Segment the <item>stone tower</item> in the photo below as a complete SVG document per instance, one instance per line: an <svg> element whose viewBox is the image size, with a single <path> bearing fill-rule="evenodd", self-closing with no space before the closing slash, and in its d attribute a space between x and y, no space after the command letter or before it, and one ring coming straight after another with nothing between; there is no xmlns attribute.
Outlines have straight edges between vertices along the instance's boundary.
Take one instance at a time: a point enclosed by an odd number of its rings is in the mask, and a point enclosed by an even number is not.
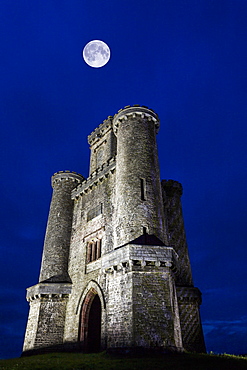
<svg viewBox="0 0 247 370"><path fill-rule="evenodd" d="M23 354L61 350L69 351L74 350L89 351L135 349L142 348L179 351L184 350L200 352L205 351L199 311L201 300L201 293L193 284L185 235L181 205L182 186L178 182L170 180L160 180L156 137L159 127L159 118L153 110L138 106L127 106L113 117L109 116L88 138L91 151L89 177L86 179L75 172L57 172L52 178L53 192L44 246L39 283L27 289L27 300L31 303L23 350Z"/></svg>

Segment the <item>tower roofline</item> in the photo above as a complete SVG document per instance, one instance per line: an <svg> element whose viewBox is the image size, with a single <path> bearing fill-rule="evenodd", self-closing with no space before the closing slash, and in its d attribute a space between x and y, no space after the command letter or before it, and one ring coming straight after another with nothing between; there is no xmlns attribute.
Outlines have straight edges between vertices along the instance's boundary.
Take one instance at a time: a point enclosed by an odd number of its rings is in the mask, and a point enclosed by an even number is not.
<svg viewBox="0 0 247 370"><path fill-rule="evenodd" d="M105 135L112 127L112 116L107 116L109 117L102 122L88 137L88 142L91 147L95 142L99 141L101 137Z"/></svg>
<svg viewBox="0 0 247 370"><path fill-rule="evenodd" d="M157 134L160 126L160 121L158 115L151 109L145 106L135 105L132 106L127 106L122 109L119 110L118 113L114 115L113 120L113 124L114 132L117 133L118 127L121 121L123 120L127 120L127 116L128 117L132 116L134 118L139 115L142 118L147 118L147 120L151 121L151 119L154 123L156 128L156 132Z"/></svg>
<svg viewBox="0 0 247 370"><path fill-rule="evenodd" d="M71 196L73 200L77 197L78 197L84 193L88 193L92 188L96 186L100 183L102 183L103 179L108 177L111 172L112 174L115 170L116 163L116 159L117 158L113 157L104 164L98 169L92 173L91 174L90 176L81 183L78 184L72 191Z"/></svg>
<svg viewBox="0 0 247 370"><path fill-rule="evenodd" d="M176 194L180 196L181 197L183 193L183 188L181 184L177 181L169 179L170 180L162 180L161 183L163 188L166 192L167 197L168 196L172 196Z"/></svg>
<svg viewBox="0 0 247 370"><path fill-rule="evenodd" d="M78 184L83 182L86 179L81 174L71 171L73 172L71 172L67 170L63 171L59 171L53 174L51 181L52 183L52 187L56 182L61 181L71 179L78 183Z"/></svg>

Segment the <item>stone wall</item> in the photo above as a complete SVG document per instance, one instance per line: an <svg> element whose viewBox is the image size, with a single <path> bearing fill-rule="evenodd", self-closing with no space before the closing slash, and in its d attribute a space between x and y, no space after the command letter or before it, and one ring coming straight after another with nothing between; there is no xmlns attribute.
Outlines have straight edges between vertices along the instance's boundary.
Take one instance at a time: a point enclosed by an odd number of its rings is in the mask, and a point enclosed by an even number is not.
<svg viewBox="0 0 247 370"><path fill-rule="evenodd" d="M41 301L36 299L30 302L29 303L29 312L24 341L23 352L26 352L34 349L34 345L36 336L39 318L40 302Z"/></svg>
<svg viewBox="0 0 247 370"><path fill-rule="evenodd" d="M53 347L56 345L61 345L63 342L65 317L66 313L66 307L69 296L71 292L71 283L40 283L27 289L27 299L29 302L30 308L23 350L25 352L40 348Z"/></svg>
<svg viewBox="0 0 247 370"><path fill-rule="evenodd" d="M103 165L101 168L90 176L87 180L75 189L72 196L74 200L74 208L72 226L68 272L73 284L72 294L68 303L66 317L64 342L78 342L80 316L81 308L83 303L82 296L92 281L96 282L98 285L93 288L99 293L104 290L104 301L108 298L105 294L106 276L102 272L102 263L104 256L113 250L113 225L114 203L115 195L114 191L115 177L115 160L112 159ZM88 264L87 263L87 247L89 242L101 240L101 258ZM101 212L93 218L87 221L89 212L101 204ZM102 343L106 341L104 334L106 325L102 322Z"/></svg>
<svg viewBox="0 0 247 370"><path fill-rule="evenodd" d="M106 120L93 131L88 137L88 142L90 146L91 153L90 158L90 168L89 175L90 175L100 168L103 164L107 163L110 159L116 156L117 149L116 147L117 143L116 142L116 138L113 132L112 119L110 115L107 120Z"/></svg>
<svg viewBox="0 0 247 370"><path fill-rule="evenodd" d="M201 301L201 293L198 288L190 287L177 287L177 293L179 308L180 319L181 329L183 341L183 345L186 350L192 352L205 352L205 345L201 323L199 308Z"/></svg>

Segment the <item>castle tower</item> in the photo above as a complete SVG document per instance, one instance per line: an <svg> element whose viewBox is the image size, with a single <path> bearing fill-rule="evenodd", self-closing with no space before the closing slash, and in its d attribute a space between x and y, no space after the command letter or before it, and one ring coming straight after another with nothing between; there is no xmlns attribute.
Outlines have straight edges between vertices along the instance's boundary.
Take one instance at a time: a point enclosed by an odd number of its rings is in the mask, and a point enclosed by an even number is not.
<svg viewBox="0 0 247 370"><path fill-rule="evenodd" d="M106 349L113 351L142 348L179 351L184 349L200 352L205 351L199 311L201 300L201 293L193 284L183 222L181 203L182 188L180 184L171 180L160 181L156 136L159 128L159 119L156 113L146 107L128 106L121 110L113 117L109 116L88 138L91 150L89 178L85 179L79 174L68 172L60 172L55 174L52 181L53 193L45 240L39 283L28 289L27 297L30 302L30 309L23 352L27 354L39 351L65 350L96 351Z"/></svg>
<svg viewBox="0 0 247 370"><path fill-rule="evenodd" d="M179 312L181 332L183 340L183 347L188 351L197 352L201 352L205 347L201 324L199 309L201 302L201 294L198 288L194 287L193 282L189 258L185 232L182 211L181 197L182 195L182 185L176 181L170 180L162 180L161 184L164 192L163 194L165 209L165 216L167 223L167 230L169 245L173 246L175 251L179 257L175 276L175 280Z"/></svg>
<svg viewBox="0 0 247 370"><path fill-rule="evenodd" d="M27 299L30 304L30 309L24 344L23 351L27 351L49 347L60 348L55 346L63 343L65 313L68 299L72 287L70 278L68 274L68 262L73 211L73 202L71 199L71 191L84 179L81 175L67 171L63 172L62 171L52 176L52 182L53 192L47 226L39 282L38 284L27 289Z"/></svg>
<svg viewBox="0 0 247 370"><path fill-rule="evenodd" d="M70 282L70 279L68 275L68 262L73 212L73 202L71 198L71 191L84 179L81 175L67 171L65 172L59 172L53 175L52 180L53 193L52 197L45 238L41 268L39 282L47 281L58 282Z"/></svg>
<svg viewBox="0 0 247 370"><path fill-rule="evenodd" d="M114 131L117 137L117 152L116 175L117 179L116 184L116 209L115 213L116 217L115 230L115 248L134 240L142 235L146 233L155 236L160 239L163 243L167 244L164 215L157 150L156 139L156 134L159 128L159 120L157 115L151 110L145 107L127 107L119 112L114 118L113 123L114 127Z"/></svg>

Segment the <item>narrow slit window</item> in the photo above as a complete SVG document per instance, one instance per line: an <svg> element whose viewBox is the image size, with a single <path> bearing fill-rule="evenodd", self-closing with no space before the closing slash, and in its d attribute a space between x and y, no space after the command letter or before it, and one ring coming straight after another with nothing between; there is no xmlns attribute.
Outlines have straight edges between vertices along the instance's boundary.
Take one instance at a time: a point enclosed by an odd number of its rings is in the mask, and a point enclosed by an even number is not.
<svg viewBox="0 0 247 370"><path fill-rule="evenodd" d="M92 258L92 244L90 241L87 245L87 263L91 262Z"/></svg>
<svg viewBox="0 0 247 370"><path fill-rule="evenodd" d="M96 259L96 243L95 240L92 244L92 259L90 260L95 261Z"/></svg>
<svg viewBox="0 0 247 370"><path fill-rule="evenodd" d="M97 242L97 248L96 259L100 258L101 256L101 239L98 239Z"/></svg>
<svg viewBox="0 0 247 370"><path fill-rule="evenodd" d="M141 188L141 200L145 201L146 199L146 183L145 179L141 178L140 180Z"/></svg>

